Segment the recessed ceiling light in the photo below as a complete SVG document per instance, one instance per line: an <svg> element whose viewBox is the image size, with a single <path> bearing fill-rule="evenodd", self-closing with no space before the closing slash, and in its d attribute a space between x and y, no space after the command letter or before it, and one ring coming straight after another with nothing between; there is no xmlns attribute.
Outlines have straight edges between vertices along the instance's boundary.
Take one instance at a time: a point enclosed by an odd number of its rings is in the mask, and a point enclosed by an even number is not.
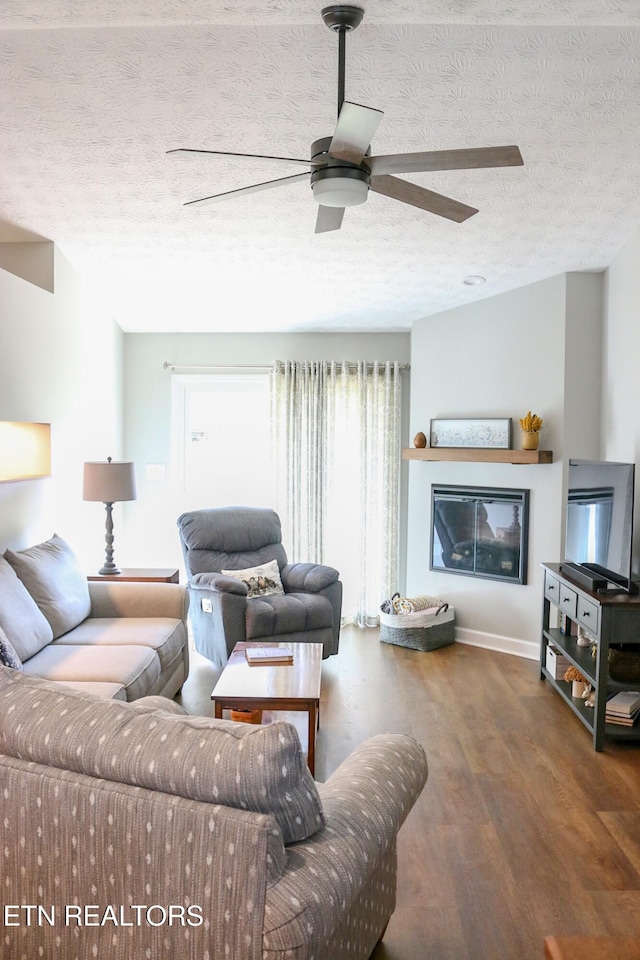
<svg viewBox="0 0 640 960"><path fill-rule="evenodd" d="M482 276L476 275L469 275L462 280L465 285L478 285L482 284L486 282L486 278Z"/></svg>

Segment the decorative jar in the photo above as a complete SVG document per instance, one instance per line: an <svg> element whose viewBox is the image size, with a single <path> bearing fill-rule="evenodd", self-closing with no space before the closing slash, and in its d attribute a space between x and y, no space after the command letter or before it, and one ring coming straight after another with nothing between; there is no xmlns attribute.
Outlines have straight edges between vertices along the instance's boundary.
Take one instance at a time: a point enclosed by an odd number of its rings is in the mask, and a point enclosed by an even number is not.
<svg viewBox="0 0 640 960"><path fill-rule="evenodd" d="M521 438L521 449L526 450L537 450L539 443L539 433L536 431L522 431Z"/></svg>
<svg viewBox="0 0 640 960"><path fill-rule="evenodd" d="M572 692L571 694L573 698L580 699L584 698L587 688L589 684L583 681L577 680L572 680Z"/></svg>

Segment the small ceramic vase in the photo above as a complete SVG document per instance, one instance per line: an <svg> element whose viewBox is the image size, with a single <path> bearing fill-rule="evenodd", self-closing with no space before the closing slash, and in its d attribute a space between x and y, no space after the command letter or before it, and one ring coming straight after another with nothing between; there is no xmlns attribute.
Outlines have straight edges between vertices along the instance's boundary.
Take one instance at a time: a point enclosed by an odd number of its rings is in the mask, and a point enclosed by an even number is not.
<svg viewBox="0 0 640 960"><path fill-rule="evenodd" d="M539 433L535 431L522 431L521 436L521 449L526 450L537 450L539 443Z"/></svg>

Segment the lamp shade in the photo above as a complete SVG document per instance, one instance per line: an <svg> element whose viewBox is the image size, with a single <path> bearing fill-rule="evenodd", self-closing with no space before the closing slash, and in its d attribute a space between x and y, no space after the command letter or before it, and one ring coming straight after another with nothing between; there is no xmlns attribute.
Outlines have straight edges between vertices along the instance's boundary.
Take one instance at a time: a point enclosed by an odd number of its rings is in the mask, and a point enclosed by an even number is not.
<svg viewBox="0 0 640 960"><path fill-rule="evenodd" d="M95 462L88 462L84 464L83 490L83 499L89 501L97 501L105 503L112 503L120 501L136 500L136 483L134 462L113 462L109 457L107 461Z"/></svg>

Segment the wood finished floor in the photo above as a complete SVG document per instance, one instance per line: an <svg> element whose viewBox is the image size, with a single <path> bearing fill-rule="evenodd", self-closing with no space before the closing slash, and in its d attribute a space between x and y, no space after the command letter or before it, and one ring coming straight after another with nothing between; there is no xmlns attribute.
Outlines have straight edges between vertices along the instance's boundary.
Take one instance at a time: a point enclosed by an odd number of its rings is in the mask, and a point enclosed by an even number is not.
<svg viewBox="0 0 640 960"><path fill-rule="evenodd" d="M323 663L321 722L316 751L316 778L324 781L358 744L381 731L413 734L425 747L429 762L429 782L399 836L398 906L373 960L541 960L545 935L594 934L640 937L640 746L607 741L603 753L593 752L590 734L546 683L540 681L536 662L458 644L425 654L378 642L378 630L344 629L339 655ZM207 713L216 670L196 657L182 700L189 713Z"/></svg>

